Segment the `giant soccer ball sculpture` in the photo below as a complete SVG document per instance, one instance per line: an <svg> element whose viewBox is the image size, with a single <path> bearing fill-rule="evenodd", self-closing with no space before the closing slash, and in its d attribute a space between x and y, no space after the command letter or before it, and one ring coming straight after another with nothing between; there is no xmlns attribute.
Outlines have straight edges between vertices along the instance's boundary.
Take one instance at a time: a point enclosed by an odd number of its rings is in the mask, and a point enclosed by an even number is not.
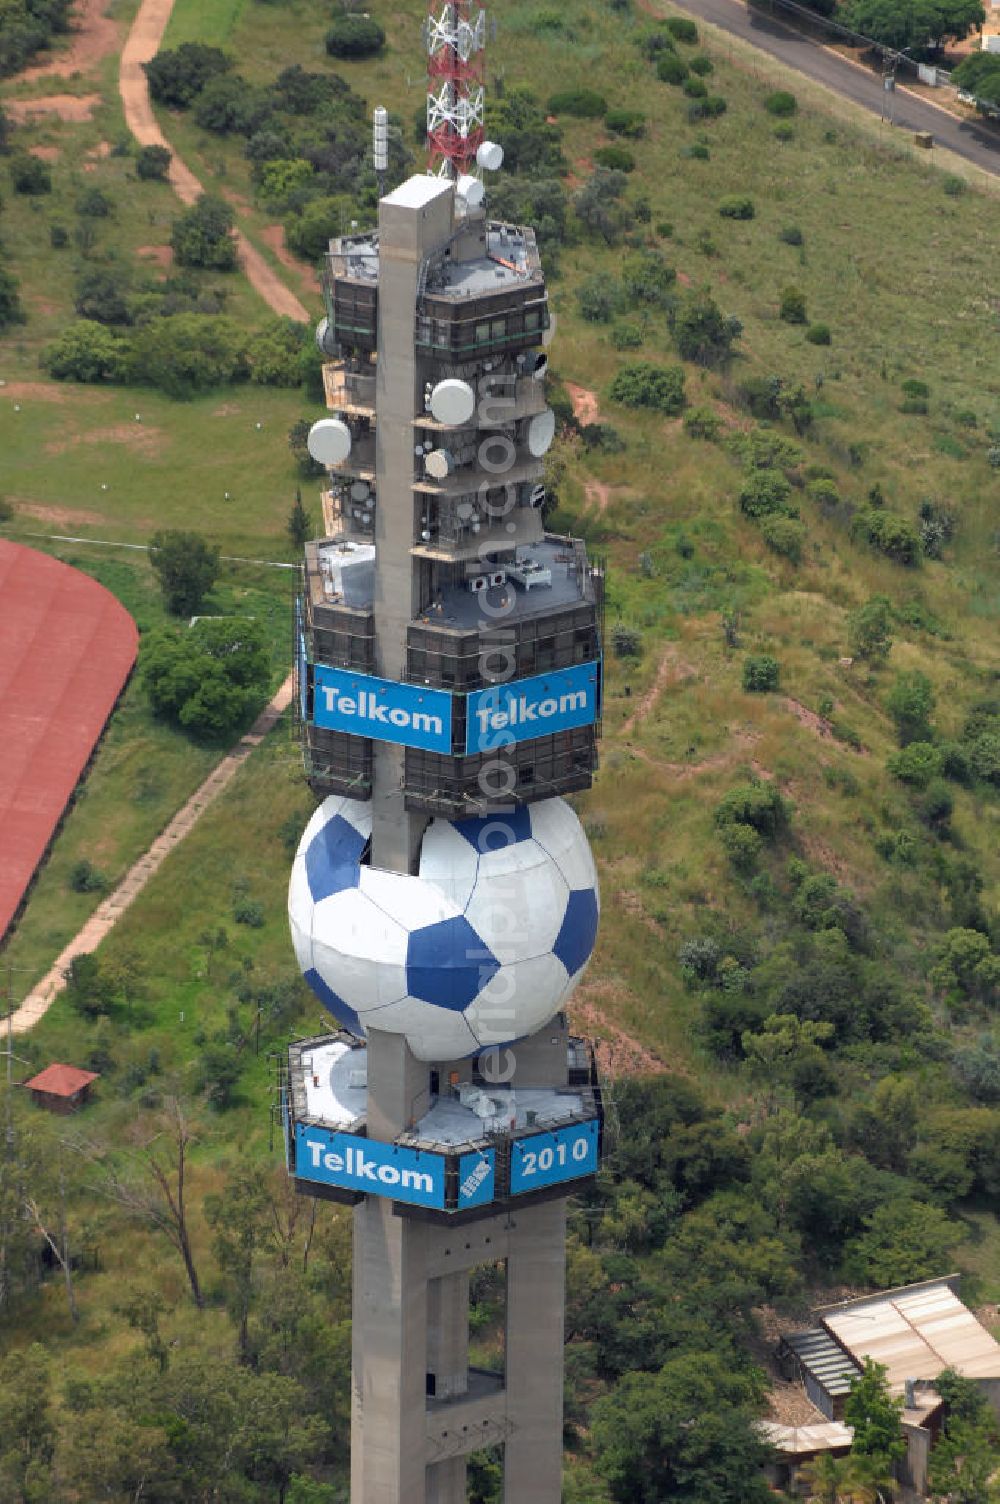
<svg viewBox="0 0 1000 1504"><path fill-rule="evenodd" d="M546 1024L566 1001L584 972L595 942L599 910L596 872L588 843L574 811L559 797L521 807L501 816L429 823L423 837L416 877L370 868L367 858L372 823L370 805L335 796L317 808L301 839L290 881L289 914L295 952L307 983L339 1022L359 1036L369 1027L404 1034L415 1057L424 1061L456 1059L531 1034Z"/></svg>

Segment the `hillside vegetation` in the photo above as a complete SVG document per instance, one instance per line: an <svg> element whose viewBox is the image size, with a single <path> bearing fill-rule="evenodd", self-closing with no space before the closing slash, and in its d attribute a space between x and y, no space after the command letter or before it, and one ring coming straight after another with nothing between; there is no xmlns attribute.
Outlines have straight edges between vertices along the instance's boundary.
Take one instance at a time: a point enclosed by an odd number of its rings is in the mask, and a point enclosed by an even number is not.
<svg viewBox="0 0 1000 1504"><path fill-rule="evenodd" d="M572 1011L614 1069L611 1155L597 1189L574 1204L570 1266L566 1500L586 1504L658 1499L745 1504L759 1494L754 1418L766 1405L767 1332L835 1289L889 1286L960 1268L973 1305L1000 1299L1000 588L1000 421L995 274L1000 204L989 184L911 155L904 143L707 29L670 28L649 9L571 0L559 6L506 5L490 57L492 129L508 150L495 210L538 223L559 328L552 352L560 435L549 462L554 526L578 529L609 563L603 770L578 804L602 872L599 949ZM102 1071L96 1103L68 1126L17 1110L18 1163L0 1168L9 1268L0 1320L13 1357L0 1377L0 1481L11 1499L345 1499L349 1350L346 1218L290 1202L268 1127L268 1053L322 1021L294 973L283 908L290 855L309 808L289 727L260 749L19 1052L33 1067L62 1058ZM304 390L241 385L180 401L129 386L51 381L36 364L67 321L80 268L126 266L136 303L120 335L160 318L136 268L145 214L165 242L179 209L123 155L97 158L92 180L117 196L120 231L60 250L47 245L54 199L3 191L0 232L27 316L0 340L2 370L43 390L0 405L0 437L13 466L11 536L62 550L125 598L146 630L163 619L147 564L30 538L54 506L73 535L144 543L158 526L197 528L235 554L290 558L285 522L299 476L284 437L294 419L319 410ZM160 112L167 138L261 243L312 246L372 212L375 184L364 160L369 107L385 102L397 123L397 170L421 165L413 121L422 100L419 3L373 7L386 40L367 58L328 57L326 5L178 0L164 46L207 42L250 84ZM212 750L154 719L135 681L8 950L23 992L97 897L72 890L73 867L86 858L112 880L210 763ZM189 317L218 316L215 290L243 336L267 322L237 273L197 270L177 295ZM264 616L281 672L283 585L235 565L217 590L217 609ZM173 1184L186 1123L189 1264L164 1218L153 1166ZM502 1288L487 1271L474 1287L477 1339L488 1358L502 1322ZM14 147L59 143L53 174L73 184L73 127L31 124L15 131ZM74 1321L57 1261L40 1265L38 1222L75 1253ZM495 1498L495 1458L475 1465L475 1498ZM114 434L129 423L162 431L156 449ZM241 122L225 115L227 92L263 113ZM39 1215L24 1216L27 1165Z"/></svg>

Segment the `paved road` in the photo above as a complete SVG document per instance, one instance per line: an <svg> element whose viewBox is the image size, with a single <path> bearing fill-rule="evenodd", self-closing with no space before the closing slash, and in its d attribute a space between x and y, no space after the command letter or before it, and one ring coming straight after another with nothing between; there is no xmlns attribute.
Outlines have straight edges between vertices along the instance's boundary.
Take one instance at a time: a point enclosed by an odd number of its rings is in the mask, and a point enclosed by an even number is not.
<svg viewBox="0 0 1000 1504"><path fill-rule="evenodd" d="M866 72L760 11L748 9L740 0L674 0L682 8L757 47L842 96L881 116L884 99L881 77ZM894 126L909 132L925 131L933 134L934 141L995 175L1000 175L1000 133L975 122L966 123L906 91L896 90L893 103Z"/></svg>

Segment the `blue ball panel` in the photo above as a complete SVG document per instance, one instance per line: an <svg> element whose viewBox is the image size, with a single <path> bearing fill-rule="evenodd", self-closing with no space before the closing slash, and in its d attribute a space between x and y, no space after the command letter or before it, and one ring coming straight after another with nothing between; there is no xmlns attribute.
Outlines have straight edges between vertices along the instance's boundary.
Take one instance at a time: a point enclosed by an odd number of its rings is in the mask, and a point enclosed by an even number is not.
<svg viewBox="0 0 1000 1504"><path fill-rule="evenodd" d="M531 839L532 833L529 807L524 804L500 815L466 819L454 822L454 827L479 854L502 849L513 844Z"/></svg>
<svg viewBox="0 0 1000 1504"><path fill-rule="evenodd" d="M598 907L596 894L593 889L571 891L564 920L553 946L553 951L565 967L571 978L589 959L595 944L598 924Z"/></svg>
<svg viewBox="0 0 1000 1504"><path fill-rule="evenodd" d="M500 963L463 916L456 916L414 931L409 938L407 958L407 987L410 996L453 1011L464 1010L500 968Z"/></svg>
<svg viewBox="0 0 1000 1504"><path fill-rule="evenodd" d="M361 1039L364 1035L364 1031L358 1016L342 999L333 992L315 968L310 968L303 973L304 979L319 1000L335 1017L343 1025Z"/></svg>
<svg viewBox="0 0 1000 1504"><path fill-rule="evenodd" d="M344 889L358 886L360 861L366 842L364 836L340 815L336 815L324 825L311 841L305 853L305 863L310 890L316 904Z"/></svg>

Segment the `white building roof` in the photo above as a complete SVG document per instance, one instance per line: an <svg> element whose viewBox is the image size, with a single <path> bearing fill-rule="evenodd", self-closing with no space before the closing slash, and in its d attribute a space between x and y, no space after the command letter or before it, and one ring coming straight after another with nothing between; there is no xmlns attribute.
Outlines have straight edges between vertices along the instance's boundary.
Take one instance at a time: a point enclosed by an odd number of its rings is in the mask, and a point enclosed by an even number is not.
<svg viewBox="0 0 1000 1504"><path fill-rule="evenodd" d="M868 1357L886 1367L889 1387L894 1394L902 1394L907 1379L932 1380L948 1367L968 1378L1000 1378L1000 1346L956 1295L952 1287L953 1275L827 1308L818 1313L821 1322L859 1363Z"/></svg>
<svg viewBox="0 0 1000 1504"><path fill-rule="evenodd" d="M759 1429L764 1438L776 1449L792 1456L801 1457L822 1452L850 1448L853 1438L853 1429L838 1422L829 1422L800 1426L785 1425L774 1422L759 1422Z"/></svg>
<svg viewBox="0 0 1000 1504"><path fill-rule="evenodd" d="M449 180L426 174L414 174L386 196L384 201L390 205L415 209L423 208L445 193L453 191L454 184Z"/></svg>

